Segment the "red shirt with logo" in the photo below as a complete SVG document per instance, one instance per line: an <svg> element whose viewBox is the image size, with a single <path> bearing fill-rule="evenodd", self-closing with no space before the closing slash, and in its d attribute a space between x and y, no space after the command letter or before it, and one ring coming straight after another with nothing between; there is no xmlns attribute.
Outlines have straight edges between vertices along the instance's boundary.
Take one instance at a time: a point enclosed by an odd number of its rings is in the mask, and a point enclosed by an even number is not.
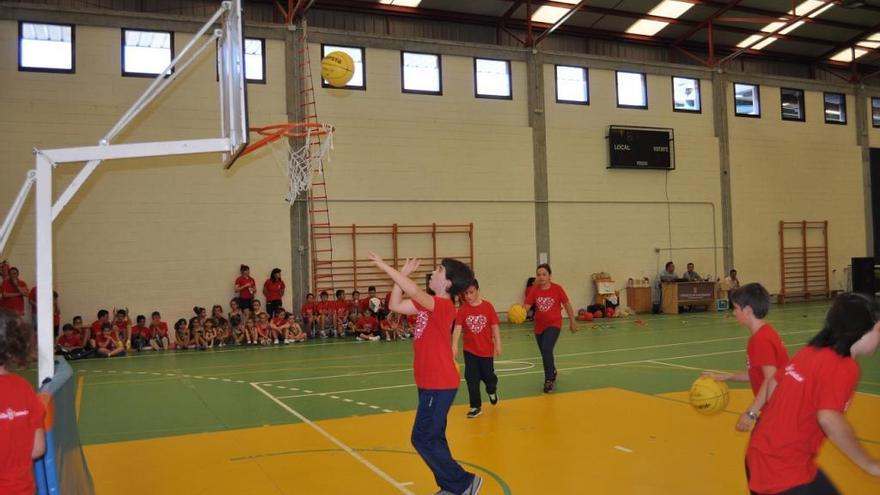
<svg viewBox="0 0 880 495"><path fill-rule="evenodd" d="M378 319L374 317L360 316L357 321L355 325L357 329L364 330L368 332L373 332L379 325Z"/></svg>
<svg viewBox="0 0 880 495"><path fill-rule="evenodd" d="M14 311L19 315L23 315L25 306L24 301L25 297L21 295L18 289L19 288L27 292L27 286L25 282L19 279L16 284L13 283L11 278L4 279L0 285L0 293L4 293L4 297L0 298L0 308L5 308ZM10 297L6 297L5 294L10 294ZM16 296L11 294L20 294Z"/></svg>
<svg viewBox="0 0 880 495"><path fill-rule="evenodd" d="M270 278L265 281L264 286L267 301L274 301L281 300L286 284L281 280L274 281Z"/></svg>
<svg viewBox="0 0 880 495"><path fill-rule="evenodd" d="M788 365L778 371L775 377L778 383L752 433L747 450L746 459L750 474L749 486L752 491L769 494L779 493L793 487L811 482L816 476L818 468L815 460L826 436L818 423L817 414L820 410L846 411L859 379L859 366L853 358L841 356L829 348L819 348L808 346L797 353Z"/></svg>
<svg viewBox="0 0 880 495"><path fill-rule="evenodd" d="M546 328L554 327L561 328L562 322L561 309L563 304L569 301L567 294L561 286L552 282L547 289L542 289L536 284L532 286L525 299L525 304L535 307L534 328L534 333L538 335L542 334Z"/></svg>
<svg viewBox="0 0 880 495"><path fill-rule="evenodd" d="M496 311L490 302L484 300L477 307L466 303L459 308L455 321L456 325L461 325L464 345L463 350L479 357L494 357L493 325L498 325L499 321Z"/></svg>
<svg viewBox="0 0 880 495"><path fill-rule="evenodd" d="M315 312L315 303L304 303L301 307L301 315L304 319L308 319L312 317Z"/></svg>
<svg viewBox="0 0 880 495"><path fill-rule="evenodd" d="M117 337L111 332L107 333L99 332L95 337L96 347L109 349L110 350L116 349L120 345Z"/></svg>
<svg viewBox="0 0 880 495"><path fill-rule="evenodd" d="M315 304L316 313L323 315L327 315L331 313L333 309L333 304L329 301L325 301L323 300Z"/></svg>
<svg viewBox="0 0 880 495"><path fill-rule="evenodd" d="M344 318L348 316L349 312L348 310L349 306L348 301L343 299L339 299L335 301L333 310L338 318Z"/></svg>
<svg viewBox="0 0 880 495"><path fill-rule="evenodd" d="M0 375L0 447L0 493L7 495L33 495L36 491L31 454L33 450L36 429L42 428L45 410L44 406L27 381L15 374Z"/></svg>
<svg viewBox="0 0 880 495"><path fill-rule="evenodd" d="M76 332L71 332L69 335L65 333L60 336L57 343L59 345L66 348L77 348L83 346L82 336Z"/></svg>
<svg viewBox="0 0 880 495"><path fill-rule="evenodd" d="M782 370L789 361L788 352L778 334L771 325L765 324L754 334L750 337L747 347L747 358L746 365L753 392L756 396L764 381L762 366L774 366L777 370Z"/></svg>
<svg viewBox="0 0 880 495"><path fill-rule="evenodd" d="M432 390L444 390L457 389L460 382L460 377L452 356L451 341L451 333L456 314L454 303L450 299L432 296L434 301L434 311L429 311L413 299L413 303L418 311L415 317L413 341L414 351L414 369L415 381L418 388Z"/></svg>
<svg viewBox="0 0 880 495"><path fill-rule="evenodd" d="M235 286L240 287L249 284L248 286L240 290L239 295L240 299L251 299L254 297L255 289L255 281L252 277L248 276L239 276L235 281Z"/></svg>
<svg viewBox="0 0 880 495"><path fill-rule="evenodd" d="M168 327L166 322L161 321L157 323L152 323L150 327L154 335L158 337L167 337L168 333Z"/></svg>

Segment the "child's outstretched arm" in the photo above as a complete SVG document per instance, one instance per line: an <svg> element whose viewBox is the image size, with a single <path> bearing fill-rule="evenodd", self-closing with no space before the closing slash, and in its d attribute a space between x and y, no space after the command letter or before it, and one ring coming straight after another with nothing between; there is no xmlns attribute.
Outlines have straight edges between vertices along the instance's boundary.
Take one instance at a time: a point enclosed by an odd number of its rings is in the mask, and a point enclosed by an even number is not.
<svg viewBox="0 0 880 495"><path fill-rule="evenodd" d="M875 459L866 451L857 438L855 433L843 414L837 410L818 410L817 419L822 429L833 443L858 466L873 476L880 476L880 460Z"/></svg>
<svg viewBox="0 0 880 495"><path fill-rule="evenodd" d="M398 313L411 315L418 312L411 301L402 301L400 291L406 293L410 298L429 311L433 311L434 307L434 298L420 289L409 277L419 266L419 259L407 259L400 272L383 261L381 257L371 252L369 255L370 259L376 267L386 272L395 284L389 302L389 309Z"/></svg>

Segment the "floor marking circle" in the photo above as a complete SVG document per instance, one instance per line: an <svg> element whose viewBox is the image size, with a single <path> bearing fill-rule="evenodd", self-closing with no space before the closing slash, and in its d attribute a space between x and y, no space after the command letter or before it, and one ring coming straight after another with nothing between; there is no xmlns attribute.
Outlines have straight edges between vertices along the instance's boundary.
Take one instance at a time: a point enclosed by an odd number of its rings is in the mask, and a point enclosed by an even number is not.
<svg viewBox="0 0 880 495"><path fill-rule="evenodd" d="M495 372L502 372L521 371L531 369L535 367L535 363L524 361L501 360L503 361L496 361L495 364L507 364L520 365L519 367L503 368L500 369L496 367Z"/></svg>

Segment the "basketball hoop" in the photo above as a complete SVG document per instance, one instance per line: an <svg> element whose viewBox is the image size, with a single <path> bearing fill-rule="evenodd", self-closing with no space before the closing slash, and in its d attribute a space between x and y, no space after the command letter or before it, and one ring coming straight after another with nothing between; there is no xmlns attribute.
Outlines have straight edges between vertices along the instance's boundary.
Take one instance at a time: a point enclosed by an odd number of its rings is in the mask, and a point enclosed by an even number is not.
<svg viewBox="0 0 880 495"><path fill-rule="evenodd" d="M308 122L278 124L249 129L252 132L258 133L264 137L247 146L242 152L241 156L273 143L280 142L282 149L280 154L275 147L271 147L276 160L285 172L289 180L289 189L286 201L293 202L300 193L307 191L311 188L313 175L323 173L321 164L328 151L333 148L332 139L334 129L332 125ZM281 138L303 138L302 145L295 148L291 146L290 139Z"/></svg>

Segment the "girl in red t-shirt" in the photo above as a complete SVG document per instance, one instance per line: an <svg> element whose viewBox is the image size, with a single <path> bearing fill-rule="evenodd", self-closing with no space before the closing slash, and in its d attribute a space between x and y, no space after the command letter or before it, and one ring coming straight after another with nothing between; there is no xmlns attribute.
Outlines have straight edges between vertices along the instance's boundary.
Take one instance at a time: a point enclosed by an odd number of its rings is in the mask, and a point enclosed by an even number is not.
<svg viewBox="0 0 880 495"><path fill-rule="evenodd" d="M533 306L535 307L534 330L538 347L542 357L544 372L544 393L550 393L555 387L557 373L553 353L556 342L559 337L562 323L561 308L565 309L569 319L569 329L573 333L578 331L574 313L565 290L559 285L551 282L551 276L552 272L549 264L539 264L536 270L536 281L529 291L523 304L528 312Z"/></svg>
<svg viewBox="0 0 880 495"><path fill-rule="evenodd" d="M306 302L301 307L300 314L303 324L303 328L307 335L312 338L316 338L316 318L315 297L313 293L308 293L306 297Z"/></svg>
<svg viewBox="0 0 880 495"><path fill-rule="evenodd" d="M373 314L371 310L367 309L363 315L359 317L355 324L356 340L368 340L375 341L380 339L380 335L378 333L379 322Z"/></svg>
<svg viewBox="0 0 880 495"><path fill-rule="evenodd" d="M290 324L288 320L286 311L282 308L278 308L275 317L271 319L269 323L274 344L285 344L290 330Z"/></svg>
<svg viewBox="0 0 880 495"><path fill-rule="evenodd" d="M463 302L457 313L452 340L453 355L457 355L459 337L464 334L465 379L468 387L470 407L467 418L477 418L481 413L480 381L484 382L491 405L497 404L497 376L494 370L494 356L501 356L501 344L499 320L491 302L481 299L478 282L475 278L472 284L463 293Z"/></svg>
<svg viewBox="0 0 880 495"><path fill-rule="evenodd" d="M242 264L240 267L240 276L236 278L234 285L234 289L238 296L239 306L243 309L254 310L252 305L256 291L256 282L250 275L250 268L246 265Z"/></svg>
<svg viewBox="0 0 880 495"><path fill-rule="evenodd" d="M266 299L266 309L269 315L274 317L277 310L283 306L283 297L285 292L286 286L284 282L281 278L281 269L275 268L270 272L270 277L263 283L263 294Z"/></svg>
<svg viewBox="0 0 880 495"><path fill-rule="evenodd" d="M859 377L859 365L854 358L874 354L880 344L880 308L873 300L859 294L845 293L837 297L826 315L823 329L774 376L764 382L757 398L758 409L763 411L752 433L746 455L746 474L752 494L813 494L832 495L840 493L815 462L826 437L855 464L873 476L880 477L880 460L872 457L862 446L844 415L852 399ZM738 429L747 430L749 425L738 425Z"/></svg>
<svg viewBox="0 0 880 495"><path fill-rule="evenodd" d="M388 309L406 315L417 315L414 339L414 373L419 396L419 401L411 438L412 444L431 470L442 491L460 494L477 494L482 484L482 478L466 471L452 457L445 435L448 413L457 392L460 379L452 353L450 335L456 312L452 299L462 293L473 282L473 273L468 266L457 260L444 258L430 275L428 286L436 295L432 296L422 290L409 277L419 266L419 259L407 259L400 271L390 266L374 253L370 253L370 259L376 267L387 273L395 283L390 296ZM411 299L403 300L401 294L405 292Z"/></svg>
<svg viewBox="0 0 880 495"><path fill-rule="evenodd" d="M0 493L7 495L33 495L36 491L32 461L45 453L45 438L43 424L45 409L43 403L34 392L29 383L19 376L10 372L7 367L13 365L25 365L29 355L32 336L32 329L22 322L12 311L0 310Z"/></svg>

